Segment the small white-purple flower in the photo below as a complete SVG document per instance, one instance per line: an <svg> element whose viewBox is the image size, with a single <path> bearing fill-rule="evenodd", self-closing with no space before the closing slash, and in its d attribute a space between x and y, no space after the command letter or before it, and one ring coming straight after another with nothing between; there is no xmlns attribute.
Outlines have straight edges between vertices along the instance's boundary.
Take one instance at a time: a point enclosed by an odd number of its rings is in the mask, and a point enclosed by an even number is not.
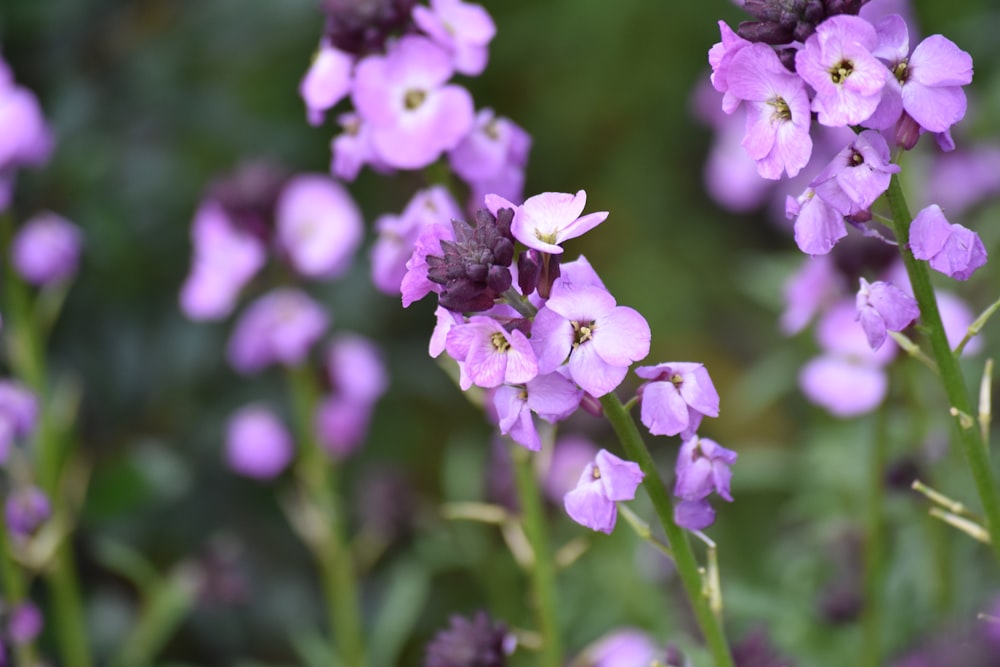
<svg viewBox="0 0 1000 667"><path fill-rule="evenodd" d="M331 45L328 41L324 40L321 44L309 69L300 83L299 92L307 108L307 117L310 124L315 126L322 124L325 112L332 108L350 93L352 82L352 70L354 62L354 56Z"/></svg>
<svg viewBox="0 0 1000 667"><path fill-rule="evenodd" d="M981 266L986 262L987 254L984 246L977 233L961 225L949 223L938 205L931 205L920 211L910 225L910 247L915 258L928 261L933 269L958 280L966 280Z"/></svg>
<svg viewBox="0 0 1000 667"><path fill-rule="evenodd" d="M476 76L482 73L486 66L488 58L488 45L495 35L496 27L488 12L482 6L457 0L430 0L430 7L419 5L414 6L412 16L417 26L433 40L452 54L456 71L471 76Z"/></svg>
<svg viewBox="0 0 1000 667"><path fill-rule="evenodd" d="M865 333L872 350L877 350L884 344L888 331L902 331L920 316L920 310L914 298L891 283L880 281L868 283L864 278L860 278L860 288L856 297L857 318Z"/></svg>
<svg viewBox="0 0 1000 667"><path fill-rule="evenodd" d="M641 387L641 421L653 435L671 436L680 434L683 439L691 438L697 430L704 416L717 417L719 413L719 396L703 363L672 362L636 368L635 374L649 381Z"/></svg>
<svg viewBox="0 0 1000 667"><path fill-rule="evenodd" d="M603 449L597 453L594 461L588 464L581 474L576 487L564 496L564 505L569 516L578 523L593 530L611 534L617 518L617 502L634 499L636 490L643 479L644 475L637 463L624 460Z"/></svg>
<svg viewBox="0 0 1000 667"><path fill-rule="evenodd" d="M231 416L228 422L225 446L225 459L230 469L239 474L258 479L271 479L280 474L289 464L293 456L294 448L291 437L281 420L272 410L262 405L255 404L243 407Z"/></svg>
<svg viewBox="0 0 1000 667"><path fill-rule="evenodd" d="M526 336L516 329L508 333L501 324L491 317L478 315L471 317L467 323L454 325L447 334L446 347L448 354L454 359L461 362L460 386L464 391L473 385L485 388L493 388L505 384L523 384L535 378L539 371L536 356Z"/></svg>
<svg viewBox="0 0 1000 667"><path fill-rule="evenodd" d="M521 386L504 385L497 388L492 397L492 402L497 415L499 431L519 444L533 451L538 451L541 446L541 440L532 418L532 412L548 422L554 423L567 418L578 409L583 392L571 381L557 371L543 375L539 375Z"/></svg>
<svg viewBox="0 0 1000 667"><path fill-rule="evenodd" d="M685 501L696 501L704 499L714 491L724 499L731 502L730 483L732 474L730 466L734 464L737 458L736 452L723 447L713 440L694 436L683 443L679 451L675 471L677 477L673 494Z"/></svg>
<svg viewBox="0 0 1000 667"><path fill-rule="evenodd" d="M797 198L789 195L786 200L786 217L794 220L794 239L800 250L810 256L824 255L830 252L839 240L848 235L843 215L818 195L814 188L810 187Z"/></svg>
<svg viewBox="0 0 1000 667"><path fill-rule="evenodd" d="M810 183L817 195L838 212L845 216L867 210L888 188L892 175L900 171L899 165L891 164L888 144L880 133L873 130L864 130L830 162L831 163Z"/></svg>
<svg viewBox="0 0 1000 667"><path fill-rule="evenodd" d="M586 204L586 192L580 189L576 194L547 192L528 198L523 205L518 206L497 195L488 195L485 199L486 206L495 216L500 209L511 208L515 213L511 226L511 232L514 238L530 248L551 254L561 254L564 250L558 245L567 240L578 237L602 223L608 217L608 212L597 212L581 216Z"/></svg>

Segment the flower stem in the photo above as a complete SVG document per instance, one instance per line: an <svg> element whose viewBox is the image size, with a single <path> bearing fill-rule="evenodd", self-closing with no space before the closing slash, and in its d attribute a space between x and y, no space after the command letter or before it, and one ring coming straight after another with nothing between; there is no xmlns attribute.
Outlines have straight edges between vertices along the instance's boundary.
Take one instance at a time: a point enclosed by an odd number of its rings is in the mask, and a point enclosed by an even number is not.
<svg viewBox="0 0 1000 667"><path fill-rule="evenodd" d="M555 569L544 520L542 501L530 453L522 447L514 447L512 454L515 466L515 479L521 508L523 528L534 553L531 573L538 628L543 640L539 665L543 667L560 667L563 663L562 647L556 611Z"/></svg>
<svg viewBox="0 0 1000 667"><path fill-rule="evenodd" d="M976 415L964 378L946 337L927 265L915 258L909 248L909 227L912 220L898 176L893 174L887 195L893 218L893 224L902 258L921 312L921 322L927 333L931 348L950 407L965 415ZM1000 562L1000 499L989 462L988 454L978 429L973 426L967 428L956 420L959 441L971 473L986 516L987 529L992 537L991 545L995 556Z"/></svg>
<svg viewBox="0 0 1000 667"><path fill-rule="evenodd" d="M864 604L862 621L863 637L863 651L859 664L874 667L881 665L881 646L882 598L885 569L885 491L884 478L888 444L888 408L883 404L876 416L875 432L871 446L868 476L868 500L864 554Z"/></svg>
<svg viewBox="0 0 1000 667"><path fill-rule="evenodd" d="M702 578L686 531L674 523L672 503L651 455L643 440L633 419L613 392L599 398L605 414L622 444L628 458L637 462L644 473L643 485L654 507L674 555L674 562L698 624L701 630L716 667L733 667L734 663L720 622L712 612L709 601L703 593Z"/></svg>
<svg viewBox="0 0 1000 667"><path fill-rule="evenodd" d="M296 474L307 498L320 512L321 520L327 522L316 526L313 538L305 540L317 561L328 612L333 645L343 664L352 667L360 667L365 664L364 645L355 568L351 554L345 543L345 518L339 495L338 470L317 439L313 425L314 409L318 401L319 391L307 365L289 370L288 376L295 413L297 431L301 448L296 465Z"/></svg>

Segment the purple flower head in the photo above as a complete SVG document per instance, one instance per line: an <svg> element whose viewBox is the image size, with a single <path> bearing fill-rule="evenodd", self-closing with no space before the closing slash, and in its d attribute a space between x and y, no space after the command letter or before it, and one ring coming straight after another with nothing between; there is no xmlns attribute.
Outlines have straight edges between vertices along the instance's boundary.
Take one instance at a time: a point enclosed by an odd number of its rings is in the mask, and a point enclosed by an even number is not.
<svg viewBox="0 0 1000 667"><path fill-rule="evenodd" d="M966 280L981 266L986 263L987 255L984 245L976 233L961 225L949 223L938 205L932 205L920 211L910 225L910 247L915 258L929 261L930 267L957 280Z"/></svg>
<svg viewBox="0 0 1000 667"><path fill-rule="evenodd" d="M644 476L637 463L621 459L602 448L597 454L593 462L588 463L580 476L576 487L565 495L564 504L567 512L572 519L583 526L608 534L612 533L617 517L617 501L633 500L636 491Z"/></svg>
<svg viewBox="0 0 1000 667"><path fill-rule="evenodd" d="M510 232L513 213L512 209L501 209L495 215L484 208L476 212L475 227L457 219L452 221L455 234L455 241L441 240L439 246L443 256L427 253L426 258L428 280L443 287L439 296L439 303L446 308L459 312L479 312L491 309L497 298L513 286L513 277L510 269L514 256L514 242ZM415 270L407 264L411 273Z"/></svg>
<svg viewBox="0 0 1000 667"><path fill-rule="evenodd" d="M816 191L811 186L797 198L788 195L786 202L786 216L790 219L794 219L794 237L797 245L802 252L812 256L825 255L830 252L839 240L847 236L847 231L844 216L822 198L818 196Z"/></svg>
<svg viewBox="0 0 1000 667"><path fill-rule="evenodd" d="M360 209L343 186L324 175L307 174L297 176L288 181L277 203L276 216L276 234L279 245L287 254L292 265L298 273L309 278L333 279L345 273L362 240L364 229Z"/></svg>
<svg viewBox="0 0 1000 667"><path fill-rule="evenodd" d="M225 446L225 459L229 468L238 474L262 480L272 479L282 473L291 462L294 452L294 445L291 437L281 420L271 409L261 405L253 404L241 408L228 419Z"/></svg>
<svg viewBox="0 0 1000 667"><path fill-rule="evenodd" d="M0 464L5 463L9 455L11 446L18 440L25 438L34 430L38 414L38 402L33 393L25 386L17 381L9 380L0 380Z"/></svg>
<svg viewBox="0 0 1000 667"><path fill-rule="evenodd" d="M560 254L564 251L558 244L570 239L578 237L597 226L607 218L608 212L593 213L580 217L586 203L586 192L581 190L574 195L566 193L544 193L528 198L523 205L517 206L497 195L486 195L486 207L493 212L508 208L514 209L515 213L511 228L511 232L516 239L528 247L549 254Z"/></svg>
<svg viewBox="0 0 1000 667"><path fill-rule="evenodd" d="M826 168L810 183L817 195L843 216L853 215L869 208L888 188L891 175L900 171L899 165L890 163L889 147L882 135L872 129L861 132L853 142L842 150Z"/></svg>
<svg viewBox="0 0 1000 667"><path fill-rule="evenodd" d="M516 649L516 637L508 632L505 624L501 622L495 623L485 611L479 611L471 620L458 616L451 616L449 628L438 633L427 646L424 667L507 667L507 657Z"/></svg>
<svg viewBox="0 0 1000 667"><path fill-rule="evenodd" d="M551 424L560 421L574 413L579 406L583 392L571 381L558 372L543 375L539 375L527 382L522 386L514 386L506 385L498 387L491 397L496 414L500 432L525 447L533 451L538 451L541 447L540 437L532 419L532 412Z"/></svg>
<svg viewBox="0 0 1000 667"><path fill-rule="evenodd" d="M828 256L807 257L797 272L787 280L783 289L785 308L780 320L780 330L787 335L792 335L803 330L820 310L839 293L839 280L834 263Z"/></svg>
<svg viewBox="0 0 1000 667"><path fill-rule="evenodd" d="M359 402L343 395L334 395L326 397L317 407L314 420L317 436L329 454L338 460L346 458L355 452L364 441L368 432L373 411L373 404Z"/></svg>
<svg viewBox="0 0 1000 667"><path fill-rule="evenodd" d="M14 490L7 499L5 505L5 518L10 535L16 540L20 542L25 540L35 533L39 528L51 516L51 508L49 500L42 490L34 486L26 486Z"/></svg>
<svg viewBox="0 0 1000 667"><path fill-rule="evenodd" d="M418 0L367 0L363 3L356 0L321 0L320 7L327 17L325 29L325 36L335 47L353 54L363 54L382 50L388 38L395 33L408 27L411 19L411 10Z"/></svg>
<svg viewBox="0 0 1000 667"><path fill-rule="evenodd" d="M304 293L293 288L278 288L259 298L248 307L236 324L228 345L227 354L231 365L241 374L253 374L274 363L292 366L300 364L308 355L310 349L328 327L331 318L323 308Z"/></svg>
<svg viewBox="0 0 1000 667"><path fill-rule="evenodd" d="M482 109L477 113L474 127L449 154L449 162L454 172L471 185L474 192L472 201L479 202L488 194L496 193L508 200L520 200L523 183L523 175L532 138L520 127L508 119L495 116L493 109ZM482 198L475 198L475 191L482 191ZM504 187L490 190L489 185L499 185Z"/></svg>
<svg viewBox="0 0 1000 667"><path fill-rule="evenodd" d="M44 620L40 610L32 601L26 601L12 607L7 623L7 632L15 645L22 645L34 641L40 634L43 628Z"/></svg>
<svg viewBox="0 0 1000 667"><path fill-rule="evenodd" d="M731 502L730 483L732 474L730 467L737 460L737 455L734 451L727 449L710 439L694 436L683 443L679 451L675 470L677 477L674 491L674 495L685 501L697 501L705 499L714 491L724 499Z"/></svg>
<svg viewBox="0 0 1000 667"><path fill-rule="evenodd" d="M585 468L587 464L594 460L599 448L591 441L581 436L575 435L567 435L557 439L554 446L549 464L542 480L542 487L545 494L552 502L562 502L564 496L576 487L580 471Z"/></svg>
<svg viewBox="0 0 1000 667"><path fill-rule="evenodd" d="M260 269L266 260L266 249L261 240L249 232L235 227L221 205L217 201L210 200L203 203L197 211L192 229L193 259L191 271L181 289L180 302L184 313L193 320L210 320L221 319L231 312L243 287Z"/></svg>
<svg viewBox="0 0 1000 667"><path fill-rule="evenodd" d="M953 215L960 215L978 203L995 198L1000 192L1000 148L995 144L982 144L948 154L936 155L926 182L927 188L927 199L935 202Z"/></svg>
<svg viewBox="0 0 1000 667"><path fill-rule="evenodd" d="M12 188L15 169L26 166L39 166L47 161L54 146L54 140L34 94L26 88L15 85L9 69L0 58L0 210L6 208Z"/></svg>
<svg viewBox="0 0 1000 667"><path fill-rule="evenodd" d="M326 355L326 366L327 376L334 392L358 404L374 404L387 390L389 381L385 365L380 350L374 342L358 334L343 333L334 337L328 345Z"/></svg>
<svg viewBox="0 0 1000 667"><path fill-rule="evenodd" d="M72 277L77 269L82 241L82 236L78 227L62 217L53 213L47 212L34 216L18 230L11 244L11 259L14 267L22 278L33 285L42 286L65 281Z"/></svg>
<svg viewBox="0 0 1000 667"><path fill-rule="evenodd" d="M715 510L705 498L700 500L682 500L675 504L673 514L674 520L677 525L688 530L702 530L713 524L716 516Z"/></svg>
<svg viewBox="0 0 1000 667"><path fill-rule="evenodd" d="M653 435L680 436L685 440L693 436L701 422L703 416L717 417L719 413L719 396L703 364L684 362L673 362L636 368L635 374L649 381L641 387L641 421Z"/></svg>
<svg viewBox="0 0 1000 667"><path fill-rule="evenodd" d="M869 0L747 0L738 3L757 20L741 23L739 27L740 35L751 41L779 45L805 41L827 17L843 14L856 15Z"/></svg>
<svg viewBox="0 0 1000 667"><path fill-rule="evenodd" d="M419 280L426 283L426 255L440 252L440 239L454 240L451 220L461 217L460 209L444 186L435 186L415 193L400 215L384 215L375 220L375 228L378 235L371 251L372 279L375 285L381 292L391 295L400 293L403 279L407 272L407 264L413 255L418 238L425 228L436 225L449 231L437 234L437 239L426 243L427 249L420 253L423 273ZM415 301L429 293L423 292ZM404 306L409 305L404 299Z"/></svg>
<svg viewBox="0 0 1000 667"><path fill-rule="evenodd" d="M538 372L536 356L526 336L518 329L508 332L495 319L485 316L472 316L467 323L454 325L447 334L446 345L447 352L453 359L462 362L460 385L463 391L474 385L486 388L498 387L502 384L522 384L534 379Z"/></svg>
<svg viewBox="0 0 1000 667"><path fill-rule="evenodd" d="M607 634L586 648L584 652L586 659L584 664L594 667L647 667L656 664L663 652L662 648L656 644L648 634L635 628L621 628Z"/></svg>
<svg viewBox="0 0 1000 667"><path fill-rule="evenodd" d="M352 55L333 46L328 41L323 40L309 69L300 83L299 92L307 108L307 117L310 124L316 126L322 123L326 112L348 95L351 89L354 59Z"/></svg>
<svg viewBox="0 0 1000 667"><path fill-rule="evenodd" d="M448 53L426 38L408 34L395 43L385 56L370 56L358 63L352 96L356 109L365 122L371 124L371 141L377 155L389 166L407 169L419 169L435 161L442 153L455 147L473 126L474 108L471 96L463 87L446 83L452 75L453 67Z"/></svg>
<svg viewBox="0 0 1000 667"><path fill-rule="evenodd" d="M886 340L887 331L902 331L920 316L920 310L914 298L902 290L890 283L879 281L870 284L862 277L856 299L857 318L863 328L872 350L878 350Z"/></svg>
<svg viewBox="0 0 1000 667"><path fill-rule="evenodd" d="M570 377L586 392L596 397L604 396L618 386L624 378L630 365L648 355L651 334L648 323L636 310L618 305L613 296L601 287L557 281L550 298L538 312L533 323L531 343L538 357L539 373L550 373L566 362Z"/></svg>
<svg viewBox="0 0 1000 667"><path fill-rule="evenodd" d="M785 171L792 178L808 163L812 150L812 142L809 131L811 121L808 95L802 79L788 71L771 48L762 44L752 44L742 49L733 56L727 78L730 94L746 102L746 134L742 143L748 154L757 164L758 173L765 178L777 181Z"/></svg>
<svg viewBox="0 0 1000 667"><path fill-rule="evenodd" d="M713 71L710 78L712 86L719 92L723 93L722 109L727 114L732 114L738 106L742 100L729 92L728 74L734 55L751 43L740 37L723 21L719 21L721 41L717 43L709 50L708 59Z"/></svg>
<svg viewBox="0 0 1000 667"><path fill-rule="evenodd" d="M872 55L878 44L878 38L874 27L867 21L855 16L837 16L824 21L796 55L795 61L798 74L816 90L811 108L818 113L818 123L829 126L855 125L866 121L877 108L889 72L885 65Z"/></svg>
<svg viewBox="0 0 1000 667"><path fill-rule="evenodd" d="M933 35L923 40L909 55L909 36L905 21L899 15L889 15L876 25L880 45L874 54L885 62L891 73L877 110L866 124L877 129L887 129L899 121L904 112L922 129L934 133L943 133L965 116L968 103L962 87L972 82L973 66L971 56L942 35Z"/></svg>
<svg viewBox="0 0 1000 667"><path fill-rule="evenodd" d="M481 74L486 66L488 58L488 45L495 35L496 27L488 12L481 6L456 0L430 0L430 8L417 4L413 9L413 18L418 27L436 43L452 54L455 70L463 74L474 76Z"/></svg>

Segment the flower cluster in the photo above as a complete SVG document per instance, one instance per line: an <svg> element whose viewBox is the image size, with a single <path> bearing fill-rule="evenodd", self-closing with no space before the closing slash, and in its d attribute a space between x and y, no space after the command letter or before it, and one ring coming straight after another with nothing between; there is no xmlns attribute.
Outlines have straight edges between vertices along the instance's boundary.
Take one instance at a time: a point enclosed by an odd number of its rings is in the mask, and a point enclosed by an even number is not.
<svg viewBox="0 0 1000 667"><path fill-rule="evenodd" d="M12 73L4 60L0 57L0 127L4 128L0 136L0 212L6 210L12 198L17 169L28 166L41 166L47 161L54 147L54 140L36 97L30 90L16 84Z"/></svg>

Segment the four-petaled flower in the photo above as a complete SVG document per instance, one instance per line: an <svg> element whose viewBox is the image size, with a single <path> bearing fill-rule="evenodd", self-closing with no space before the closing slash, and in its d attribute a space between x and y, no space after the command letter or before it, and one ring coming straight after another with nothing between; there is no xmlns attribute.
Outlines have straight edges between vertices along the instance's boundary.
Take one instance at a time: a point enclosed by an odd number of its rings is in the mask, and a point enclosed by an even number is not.
<svg viewBox="0 0 1000 667"><path fill-rule="evenodd" d="M981 239L975 232L959 224L951 224L945 217L939 206L933 204L921 210L913 221L910 228L910 247L916 259L927 260L933 269L958 280L966 280L981 266L986 262L987 254Z"/></svg>
<svg viewBox="0 0 1000 667"><path fill-rule="evenodd" d="M485 388L497 387L503 384L522 384L534 379L538 372L538 365L535 354L525 335L517 329L509 332L496 320L487 316L472 316L467 323L453 326L447 334L446 349L450 356L460 362L461 373L460 386L464 391L473 385Z"/></svg>
<svg viewBox="0 0 1000 667"><path fill-rule="evenodd" d="M511 227L513 237L528 247L548 254L561 254L564 250L559 246L563 241L578 237L602 223L608 217L608 212L591 213L581 217L582 212L586 204L586 192L581 190L574 194L549 192L529 197L522 206L517 206L498 195L487 195L485 199L487 208L496 216L501 209L509 208L515 211Z"/></svg>
<svg viewBox="0 0 1000 667"><path fill-rule="evenodd" d="M887 331L902 331L920 316L920 310L914 298L899 288L890 283L879 281L868 283L864 278L860 278L860 287L856 298L857 318L865 332L869 344L873 351L879 349L886 340Z"/></svg>
<svg viewBox="0 0 1000 667"><path fill-rule="evenodd" d="M675 362L640 367L635 370L636 375L649 381L641 389L641 421L649 430L651 434L671 436L680 434L684 440L693 436L701 422L703 416L717 417L719 413L719 396L703 364L686 362Z"/></svg>
<svg viewBox="0 0 1000 667"><path fill-rule="evenodd" d="M603 449L597 453L594 461L588 464L581 474L576 488L565 495L564 504L567 512L574 521L593 530L611 534L617 518L617 501L633 500L638 485L642 482L644 475L637 463L624 460Z"/></svg>

